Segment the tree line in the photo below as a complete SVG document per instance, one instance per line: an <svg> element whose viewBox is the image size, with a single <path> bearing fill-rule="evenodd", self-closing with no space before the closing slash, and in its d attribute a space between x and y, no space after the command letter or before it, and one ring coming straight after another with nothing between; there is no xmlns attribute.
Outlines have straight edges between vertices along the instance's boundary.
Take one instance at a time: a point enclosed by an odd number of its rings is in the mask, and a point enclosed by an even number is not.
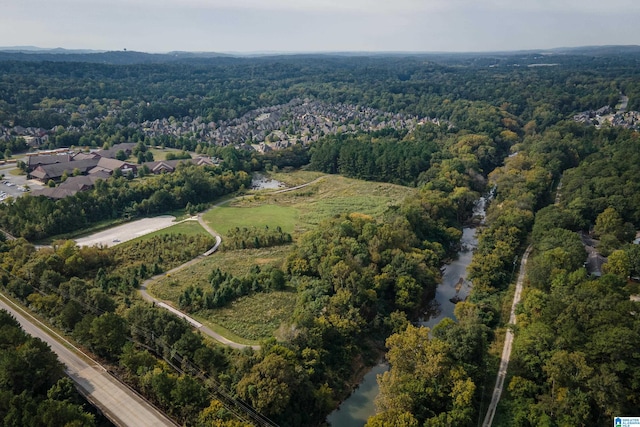
<svg viewBox="0 0 640 427"><path fill-rule="evenodd" d="M45 197L23 197L14 199L9 203L0 205L0 225L14 235L32 239L39 239L76 231L102 220L129 218L160 213L170 210L184 208L189 204L198 204L210 202L216 198L250 185L251 177L243 171L236 172L216 167L200 167L193 165L182 165L173 173L147 177L143 179L129 180L124 177L116 177L106 180L98 180L92 190L77 193L76 195L57 200L52 200Z"/></svg>

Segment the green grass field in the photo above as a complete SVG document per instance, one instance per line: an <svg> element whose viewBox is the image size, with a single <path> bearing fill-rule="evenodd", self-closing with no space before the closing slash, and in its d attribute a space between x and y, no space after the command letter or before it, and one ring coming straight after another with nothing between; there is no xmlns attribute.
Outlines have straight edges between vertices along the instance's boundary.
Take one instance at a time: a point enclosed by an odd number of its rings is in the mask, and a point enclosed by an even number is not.
<svg viewBox="0 0 640 427"><path fill-rule="evenodd" d="M164 277L150 285L149 292L160 299L177 302L180 294L190 285L198 286L204 289L208 286L208 278L211 272L216 268L236 276L244 276L253 265L268 266L280 266L291 247L287 246L277 246L271 248L249 249L238 251L225 251L219 252L169 276Z"/></svg>
<svg viewBox="0 0 640 427"><path fill-rule="evenodd" d="M345 213L357 212L377 217L381 216L389 206L399 204L407 197L416 193L416 189L392 184L360 181L336 175L324 175L316 172L298 171L291 173L278 173L270 177L286 183L290 187L300 185L301 182L310 182L320 177L322 179L306 187L288 192L277 193L264 191L238 199L231 200L226 204L215 208L205 214L204 218L211 227L222 234L233 227L268 226L280 226L284 230L293 234L294 239L301 234L312 229L324 219Z"/></svg>
<svg viewBox="0 0 640 427"><path fill-rule="evenodd" d="M224 236L227 231L236 227L261 227L268 226L273 228L280 226L285 232L292 233L298 219L299 213L297 209L293 207L287 207L270 204L255 203L256 206L252 206L250 201L247 206L238 206L227 204L213 208L204 215L204 220L219 233Z"/></svg>
<svg viewBox="0 0 640 427"><path fill-rule="evenodd" d="M227 306L222 308L211 310L205 310L195 313L195 317L205 319L230 331L237 336L253 342L272 337L281 324L289 320L296 304L296 292L277 291L279 292L259 293L237 299Z"/></svg>
<svg viewBox="0 0 640 427"><path fill-rule="evenodd" d="M149 151L153 154L154 158L154 162L155 161L165 160L166 158L167 153L174 152L172 153L177 154L183 151L178 149L172 148L167 148L163 149L155 148L150 148ZM134 159L132 160L138 160L136 159L138 158Z"/></svg>
<svg viewBox="0 0 640 427"><path fill-rule="evenodd" d="M295 302L295 292L273 292L269 293L260 293L240 298L226 307L192 313L195 318L222 335L237 342L247 344L255 344L258 340L271 337L277 328L291 316ZM206 289L210 272L217 268L234 275L243 276L255 263L262 266L273 265L279 266L291 247L285 246L278 246L271 248L252 249L237 251L219 252L171 275L167 275L150 285L149 292L158 298L171 302L175 305L181 293L190 285L199 286Z"/></svg>

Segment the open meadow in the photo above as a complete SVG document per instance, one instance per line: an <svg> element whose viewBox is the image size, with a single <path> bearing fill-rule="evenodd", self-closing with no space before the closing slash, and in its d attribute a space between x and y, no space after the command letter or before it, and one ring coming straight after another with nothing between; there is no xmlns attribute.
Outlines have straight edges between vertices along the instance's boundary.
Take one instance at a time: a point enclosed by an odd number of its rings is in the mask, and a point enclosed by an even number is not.
<svg viewBox="0 0 640 427"><path fill-rule="evenodd" d="M296 171L297 172L273 174L269 177L283 182L290 188L322 178L305 187L290 191L261 191L248 196L231 200L227 203L211 210L204 215L204 219L211 227L224 236L225 232L235 227L265 226L274 227L279 226L285 231L293 234L294 239L305 232L311 230L324 219L341 214L355 212L380 217L389 206L399 204L408 196L416 193L414 188L384 183L369 182L351 179L336 175L323 175L316 172Z"/></svg>

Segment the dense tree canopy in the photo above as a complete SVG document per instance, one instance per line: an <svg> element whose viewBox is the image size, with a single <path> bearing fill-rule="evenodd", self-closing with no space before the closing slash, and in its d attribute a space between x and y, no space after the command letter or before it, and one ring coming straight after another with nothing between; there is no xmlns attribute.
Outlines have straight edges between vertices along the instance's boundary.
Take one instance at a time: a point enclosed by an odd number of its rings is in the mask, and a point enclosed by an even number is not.
<svg viewBox="0 0 640 427"><path fill-rule="evenodd" d="M0 310L0 419L3 425L11 426L15 425L26 426L60 426L79 425L91 427L95 425L95 416L85 410L83 401L71 380L64 376L63 367L46 343L36 338L29 336L22 331L18 322L6 311Z"/></svg>
<svg viewBox="0 0 640 427"><path fill-rule="evenodd" d="M637 132L606 126L600 129L566 120L578 112L617 104L621 91L630 97L629 108L640 106L637 57L556 55L554 67L526 67L539 62L536 54L368 57L310 56L196 59L158 63L136 63L114 53L115 63L0 61L0 151L5 156L27 148L19 134L27 127L43 128L47 147L108 147L121 142L134 142L137 161L149 160L149 146L172 147L218 157L222 163L216 168L180 167L174 175L127 177L99 181L93 190L58 201L28 196L0 206L0 226L27 239L50 237L109 220L183 209L193 214L218 197L250 186L250 171L304 166L330 173L418 187L417 196L389 208L377 219L355 212L331 218L294 242L282 268L252 267L244 277L211 270L207 289L191 287L182 292L179 303L186 311L221 306L244 294L287 288L297 292L295 312L279 338L263 342L259 351L238 351L209 344L184 321L161 309L136 301L133 292L142 280L188 260L212 242L208 239L173 236L133 244L123 249L77 248L69 241L38 250L23 239L0 242L1 287L112 364L121 376L185 426L242 425L232 414L249 404L282 426L318 425L352 387L359 366L376 363L386 339L391 370L381 378L380 412L368 422L370 426L415 426L476 425L482 403L481 389L490 379L491 328L505 323L502 300L530 230L534 247L529 273L529 287L519 312L513 377L506 397L508 425L592 425L605 423L611 414L626 415L638 406L638 368L634 350L640 342L626 278L640 275L640 251L629 240L640 225ZM171 126L188 119L213 128L257 108L287 103L293 99L316 99L332 105L351 105L428 120L412 129L393 128L317 135L317 142L261 154L233 147L247 141L231 141L225 146L208 145L195 128L179 134L146 135L141 123L162 119ZM492 189L494 194L470 269L474 287L469 299L456 307L456 322L449 318L430 330L413 326L437 285L441 264L457 250L462 224L470 220L478 196ZM40 426L55 413L86 417L75 407L53 400L69 387L53 376L42 379L16 368L22 349L40 348L25 340L1 358L11 375L4 375L0 412L11 425L28 412ZM609 258L602 279L587 279L582 268L585 252L577 232L592 228ZM286 233L246 228L230 234L229 250L289 243ZM32 398L24 394L25 384L48 397Z"/></svg>

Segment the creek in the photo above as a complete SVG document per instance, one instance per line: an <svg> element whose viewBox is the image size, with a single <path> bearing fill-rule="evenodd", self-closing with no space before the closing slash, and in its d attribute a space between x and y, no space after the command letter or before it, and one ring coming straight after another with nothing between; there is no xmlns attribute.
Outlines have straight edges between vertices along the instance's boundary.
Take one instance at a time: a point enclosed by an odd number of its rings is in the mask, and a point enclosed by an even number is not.
<svg viewBox="0 0 640 427"><path fill-rule="evenodd" d="M459 251L456 258L442 269L442 282L437 286L434 298L425 313L424 318L418 323L431 329L446 316L455 320L454 312L455 301L465 300L471 289L471 284L467 279L467 268L472 260L473 250L478 246L477 229L475 225L478 221L482 223L486 213L487 198L483 197L477 201L473 211L474 225L463 228ZM375 406L374 402L379 390L376 376L388 370L388 364L380 363L367 373L355 391L335 410L327 418L327 422L333 427L363 427L369 417L375 415Z"/></svg>

